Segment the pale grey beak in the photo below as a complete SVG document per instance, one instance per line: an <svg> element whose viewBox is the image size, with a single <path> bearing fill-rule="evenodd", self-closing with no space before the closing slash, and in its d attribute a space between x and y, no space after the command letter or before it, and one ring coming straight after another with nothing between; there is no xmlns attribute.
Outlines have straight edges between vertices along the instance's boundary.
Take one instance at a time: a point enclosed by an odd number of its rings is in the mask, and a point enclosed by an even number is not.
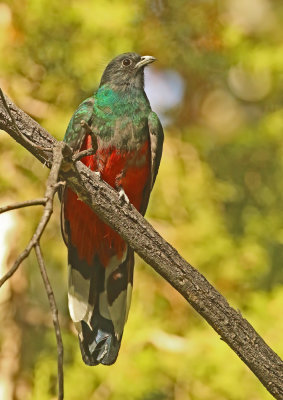
<svg viewBox="0 0 283 400"><path fill-rule="evenodd" d="M156 58L152 56L142 56L140 61L136 64L135 68L138 69L156 61Z"/></svg>

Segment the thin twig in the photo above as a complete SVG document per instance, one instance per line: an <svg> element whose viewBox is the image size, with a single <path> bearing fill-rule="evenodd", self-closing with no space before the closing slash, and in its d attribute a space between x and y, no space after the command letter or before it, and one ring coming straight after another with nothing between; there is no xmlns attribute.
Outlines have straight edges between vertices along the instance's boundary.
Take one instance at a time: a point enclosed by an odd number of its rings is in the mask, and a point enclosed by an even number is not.
<svg viewBox="0 0 283 400"><path fill-rule="evenodd" d="M98 147L97 137L93 131L92 129L90 133L92 143L92 147L95 153L97 151Z"/></svg>
<svg viewBox="0 0 283 400"><path fill-rule="evenodd" d="M46 227L53 212L53 204L54 196L59 186L60 186L66 183L61 181L58 182L59 172L63 158L62 151L64 144L60 143L55 146L53 153L53 162L49 177L47 182L47 186L44 198L14 204L3 207L0 209L0 213L14 209L35 205L45 205L44 211L42 217L32 238L24 250L18 257L12 267L0 281L0 287L14 274L25 258L27 258L32 248L34 247L40 270L46 290L50 306L57 344L58 362L58 400L63 400L64 396L63 360L63 345L58 316L58 311L53 291L49 281L44 262L39 243L39 241Z"/></svg>
<svg viewBox="0 0 283 400"><path fill-rule="evenodd" d="M98 146L97 140L97 136L93 131L93 130L89 124L84 120L81 120L80 125L85 129L86 133L90 135L91 136L92 148L96 153Z"/></svg>
<svg viewBox="0 0 283 400"><path fill-rule="evenodd" d="M62 182L57 182L58 180L59 172L63 158L62 153L62 143L58 143L54 149L53 158L53 162L49 177L47 181L47 188L45 194L46 202L44 210L42 217L32 238L24 250L19 256L16 260L12 267L0 280L0 287L16 272L18 268L21 264L23 260L27 258L31 250L39 240L42 235L47 224L48 223L53 211L53 199L56 192L58 188L58 186L62 185Z"/></svg>
<svg viewBox="0 0 283 400"><path fill-rule="evenodd" d="M28 256L33 246L32 243L32 239L24 250L17 258L13 265L10 269L0 280L0 289L4 283L16 272L18 268L21 264Z"/></svg>
<svg viewBox="0 0 283 400"><path fill-rule="evenodd" d="M6 206L0 207L0 214L5 212L21 208L32 206L41 205L45 205L47 200L46 198L40 198L38 199L30 200L22 202L20 202L12 204Z"/></svg>
<svg viewBox="0 0 283 400"><path fill-rule="evenodd" d="M58 357L57 355L58 375L58 400L63 400L64 396L64 383L63 360L63 343L61 333L59 320L58 315L58 310L54 294L48 277L44 261L39 242L35 242L35 251L38 263L44 284L48 298L55 332L57 345L57 351Z"/></svg>
<svg viewBox="0 0 283 400"><path fill-rule="evenodd" d="M80 152L75 154L72 158L73 161L75 162L79 161L84 157L94 155L96 151L92 148L89 149L81 151Z"/></svg>
<svg viewBox="0 0 283 400"><path fill-rule="evenodd" d="M89 124L84 120L81 120L80 124L87 134L89 134L91 137L92 148L91 148L84 150L81 151L75 154L72 158L73 161L75 162L80 161L83 157L88 156L94 155L96 152L98 147L97 138Z"/></svg>

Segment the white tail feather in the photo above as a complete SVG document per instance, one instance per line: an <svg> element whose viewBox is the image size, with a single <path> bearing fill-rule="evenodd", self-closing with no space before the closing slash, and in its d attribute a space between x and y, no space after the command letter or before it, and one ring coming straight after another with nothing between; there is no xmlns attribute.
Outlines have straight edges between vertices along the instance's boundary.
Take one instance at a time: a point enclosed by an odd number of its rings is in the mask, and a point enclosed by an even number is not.
<svg viewBox="0 0 283 400"><path fill-rule="evenodd" d="M73 268L69 264L69 270L68 293L68 304L71 317L74 322L79 322L83 320L88 323L91 316L92 310L88 309L90 308L88 301L90 288L90 280L84 278L77 270Z"/></svg>

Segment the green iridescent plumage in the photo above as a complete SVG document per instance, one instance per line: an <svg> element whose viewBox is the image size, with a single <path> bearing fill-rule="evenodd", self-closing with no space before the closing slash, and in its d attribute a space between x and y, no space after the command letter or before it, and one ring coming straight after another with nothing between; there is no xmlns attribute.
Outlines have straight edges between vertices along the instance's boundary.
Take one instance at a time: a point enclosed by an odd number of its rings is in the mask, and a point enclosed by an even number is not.
<svg viewBox="0 0 283 400"><path fill-rule="evenodd" d="M114 139L113 145L131 148L145 140L148 133L148 118L151 112L150 104L144 92L134 87L130 92L122 92L111 88L111 84L105 84L99 88L95 94L81 103L72 118L70 122L66 133L64 139L72 148L76 149L80 147L83 138L86 132L81 125L82 119L91 126L96 135L101 137L106 143ZM115 135L116 130L123 131L123 135Z"/></svg>
<svg viewBox="0 0 283 400"><path fill-rule="evenodd" d="M93 113L94 95L81 103L78 108L75 112L71 119L69 123L63 140L71 147L74 149L80 148L83 139L86 133L82 127L81 122L83 120L88 123L92 120Z"/></svg>

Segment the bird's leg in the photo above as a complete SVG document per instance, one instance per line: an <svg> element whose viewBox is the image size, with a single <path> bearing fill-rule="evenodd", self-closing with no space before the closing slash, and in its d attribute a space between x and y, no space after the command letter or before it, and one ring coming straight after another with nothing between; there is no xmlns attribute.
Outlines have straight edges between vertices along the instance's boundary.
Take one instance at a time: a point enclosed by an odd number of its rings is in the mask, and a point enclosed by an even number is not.
<svg viewBox="0 0 283 400"><path fill-rule="evenodd" d="M101 172L104 170L106 162L105 158L106 157L101 154L102 153L96 152L96 162L97 168L96 166L96 171L94 171L95 175L101 180Z"/></svg>
<svg viewBox="0 0 283 400"><path fill-rule="evenodd" d="M123 203L130 204L130 203L129 199L122 186L122 179L125 175L125 169L123 169L120 174L117 175L115 179L115 188L117 189L119 196L119 200Z"/></svg>

